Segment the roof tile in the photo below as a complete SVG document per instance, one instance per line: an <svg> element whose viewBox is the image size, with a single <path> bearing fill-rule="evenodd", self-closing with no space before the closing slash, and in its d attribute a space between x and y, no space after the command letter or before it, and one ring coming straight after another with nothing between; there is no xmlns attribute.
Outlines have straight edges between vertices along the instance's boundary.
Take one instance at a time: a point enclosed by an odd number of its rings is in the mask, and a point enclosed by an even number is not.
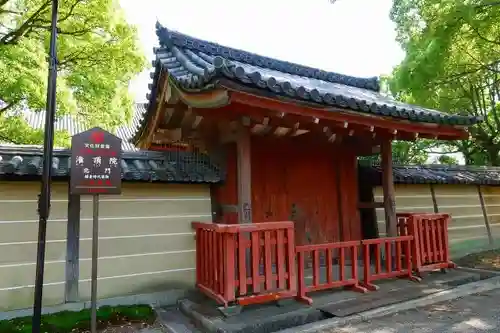
<svg viewBox="0 0 500 333"><path fill-rule="evenodd" d="M454 166L440 165L407 165L409 166L393 165L393 177L395 183L406 184L456 184L479 185L500 185L500 168L496 167L472 166L466 166L458 165ZM380 186L382 183L382 168L378 165L367 166L361 163L359 170L361 179L370 182L371 184Z"/></svg>
<svg viewBox="0 0 500 333"><path fill-rule="evenodd" d="M122 180L129 181L164 182L187 183L216 183L221 181L222 175L221 169L211 162L208 156L191 152L178 151L172 152L130 151L122 153ZM0 150L0 176L38 176L42 175L43 155L43 149L24 146L2 146ZM52 162L53 177L69 177L71 152L67 150L55 150Z"/></svg>

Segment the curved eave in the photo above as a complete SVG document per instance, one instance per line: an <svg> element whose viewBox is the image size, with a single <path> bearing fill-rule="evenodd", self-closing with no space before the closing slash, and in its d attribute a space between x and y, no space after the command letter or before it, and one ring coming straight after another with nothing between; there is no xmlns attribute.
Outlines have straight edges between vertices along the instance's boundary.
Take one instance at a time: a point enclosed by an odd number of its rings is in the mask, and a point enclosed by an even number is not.
<svg viewBox="0 0 500 333"><path fill-rule="evenodd" d="M134 146L138 147L144 138L145 133L145 129L149 128L149 124L154 117L155 116L157 103L156 104L157 89L157 85L160 78L161 70L161 66L154 66L155 71L150 73L150 76L153 81L148 86L150 92L146 95L148 102L143 106L146 110L141 120L136 128L133 136L129 140Z"/></svg>
<svg viewBox="0 0 500 333"><path fill-rule="evenodd" d="M429 110L425 111L420 108L415 108L411 105L407 105L394 101L392 105L389 103L380 103L374 102L364 99L349 97L341 94L334 94L316 89L308 89L304 86L294 86L293 82L289 81L278 81L274 76L264 77L258 72L248 72L245 67L236 65L221 57L216 57L213 62L217 72L225 78L237 84L260 89L265 93L267 92L279 97L287 97L300 102L309 102L326 107L336 107L364 114L369 114L390 117L395 119L406 120L414 122L431 123L440 125L463 126L471 126L483 120L482 117L473 117L457 115L450 115L434 110Z"/></svg>

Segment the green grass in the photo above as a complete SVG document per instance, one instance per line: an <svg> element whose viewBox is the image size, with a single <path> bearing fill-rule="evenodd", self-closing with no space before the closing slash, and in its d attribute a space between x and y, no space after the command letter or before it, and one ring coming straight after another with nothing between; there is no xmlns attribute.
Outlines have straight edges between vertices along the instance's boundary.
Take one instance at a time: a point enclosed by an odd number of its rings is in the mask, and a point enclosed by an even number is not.
<svg viewBox="0 0 500 333"><path fill-rule="evenodd" d="M99 328L131 322L142 322L153 323L155 319L155 312L149 305L135 305L133 306L114 306L116 307L104 306L100 307L97 312L97 319ZM52 314L42 315L41 332L48 333L72 333L90 329L90 310L86 309L77 312L67 311ZM32 317L23 317L9 320L0 321L0 333L31 333L32 327Z"/></svg>

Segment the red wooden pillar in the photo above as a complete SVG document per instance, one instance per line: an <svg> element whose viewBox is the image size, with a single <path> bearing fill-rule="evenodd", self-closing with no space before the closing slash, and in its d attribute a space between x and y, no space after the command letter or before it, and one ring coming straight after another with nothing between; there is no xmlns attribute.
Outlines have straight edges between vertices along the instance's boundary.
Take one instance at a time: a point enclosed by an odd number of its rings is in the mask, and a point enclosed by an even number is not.
<svg viewBox="0 0 500 333"><path fill-rule="evenodd" d="M392 145L392 140L384 140L381 144L381 153L382 175L383 194L384 200L383 199L385 213L386 231L387 237L397 237L397 226L395 204L395 199L393 177Z"/></svg>
<svg viewBox="0 0 500 333"><path fill-rule="evenodd" d="M247 127L241 125L238 129L238 133L236 142L237 146L237 169L238 203L238 207L239 223L252 223L252 214L251 191L251 140L250 133Z"/></svg>

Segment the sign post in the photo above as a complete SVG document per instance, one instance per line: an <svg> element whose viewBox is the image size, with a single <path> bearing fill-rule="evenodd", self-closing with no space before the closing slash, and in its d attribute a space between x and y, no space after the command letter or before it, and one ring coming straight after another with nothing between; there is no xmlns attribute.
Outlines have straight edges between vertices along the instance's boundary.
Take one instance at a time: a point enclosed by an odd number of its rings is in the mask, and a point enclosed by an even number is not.
<svg viewBox="0 0 500 333"><path fill-rule="evenodd" d="M97 305L98 243L99 195L116 194L121 194L121 139L106 131L98 127L86 131L72 136L71 157L70 190L71 194L82 195L93 195L93 221L92 244L92 264L91 287L91 332L96 333L97 327Z"/></svg>

